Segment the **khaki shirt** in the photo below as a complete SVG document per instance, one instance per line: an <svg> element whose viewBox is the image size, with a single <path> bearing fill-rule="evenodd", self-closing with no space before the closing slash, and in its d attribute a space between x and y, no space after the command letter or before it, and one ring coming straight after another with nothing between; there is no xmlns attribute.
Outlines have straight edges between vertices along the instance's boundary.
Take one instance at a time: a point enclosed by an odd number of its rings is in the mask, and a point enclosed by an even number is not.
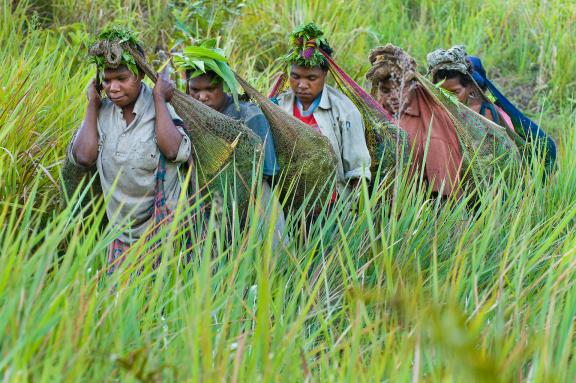
<svg viewBox="0 0 576 383"><path fill-rule="evenodd" d="M346 184L351 178L362 178L371 179L370 167L371 161L365 138L364 125L360 112L352 102L343 94L330 86L325 85L318 108L313 113L315 119L321 132L330 142L338 158L337 175L337 184L339 192L343 192ZM281 108L292 115L295 101L295 97L292 91L288 90L278 96L278 102Z"/></svg>
<svg viewBox="0 0 576 383"><path fill-rule="evenodd" d="M156 142L155 127L155 110L152 90L143 82L140 94L134 106L135 119L127 126L121 109L106 98L102 100L97 122L99 138L98 158L96 164L104 195L108 196L107 215L110 222L118 226L126 227L118 238L123 242L132 243L142 236L150 224L154 224L154 204L156 184L156 172L159 162L160 150ZM191 142L181 127L178 127L183 136L176 159L172 161L166 161L166 175L164 183L164 191L168 209L174 211L181 189L181 175L178 166L187 161L191 152ZM174 121L182 122L170 104L167 106ZM69 145L68 158L76 164Z"/></svg>

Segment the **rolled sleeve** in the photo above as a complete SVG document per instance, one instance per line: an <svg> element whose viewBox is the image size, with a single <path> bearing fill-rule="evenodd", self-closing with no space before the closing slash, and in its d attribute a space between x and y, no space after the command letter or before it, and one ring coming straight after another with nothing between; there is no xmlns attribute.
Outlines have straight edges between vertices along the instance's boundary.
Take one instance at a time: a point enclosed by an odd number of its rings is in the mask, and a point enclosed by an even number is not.
<svg viewBox="0 0 576 383"><path fill-rule="evenodd" d="M366 143L364 129L364 124L359 111L355 110L346 116L342 123L341 129L342 145L342 161L345 179L348 180L351 178L362 178L371 179L371 174L370 170L371 162L371 158Z"/></svg>
<svg viewBox="0 0 576 383"><path fill-rule="evenodd" d="M175 121L174 121L177 126L178 130L182 135L182 139L180 144L176 158L171 162L178 163L182 163L187 162L191 154L191 143L190 139L184 130L182 126L178 126Z"/></svg>
<svg viewBox="0 0 576 383"><path fill-rule="evenodd" d="M75 157L73 153L73 145L75 140L78 133L78 129L74 134L67 148L67 158L70 163L74 166L80 169L90 169L95 165L88 166L88 167L81 165L77 162ZM100 147L100 143L99 141L99 145Z"/></svg>

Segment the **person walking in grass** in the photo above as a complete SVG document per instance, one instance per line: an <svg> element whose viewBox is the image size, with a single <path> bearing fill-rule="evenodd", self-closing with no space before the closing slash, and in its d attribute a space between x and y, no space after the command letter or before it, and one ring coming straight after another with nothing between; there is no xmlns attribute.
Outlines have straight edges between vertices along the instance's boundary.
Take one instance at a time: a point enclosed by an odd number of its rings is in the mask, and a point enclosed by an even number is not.
<svg viewBox="0 0 576 383"><path fill-rule="evenodd" d="M481 61L478 57L467 55L464 46L455 46L447 50L439 49L428 54L427 58L429 69L433 82L437 83L443 88L455 94L461 102L488 119L498 124L508 128L509 133L513 136L517 133L529 143L534 143L536 152L544 156L546 168L550 172L553 168L556 157L556 146L552 138L547 135L539 126L523 114L515 105L510 102L488 78ZM488 91L492 94L494 101L487 97Z"/></svg>
<svg viewBox="0 0 576 383"><path fill-rule="evenodd" d="M430 74L434 83L438 83L440 87L454 94L458 99L462 103L489 120L504 127L513 128L509 116L502 110L496 107L483 93L481 89L475 82L471 74L471 63L467 61L467 56L463 46L455 46L447 50L439 49L426 55Z"/></svg>
<svg viewBox="0 0 576 383"><path fill-rule="evenodd" d="M174 61L177 68L185 71L187 93L195 99L217 111L227 116L242 122L263 140L262 162L262 213L269 225L271 221L272 210L276 211L276 218L274 224L273 246L276 246L283 234L285 223L283 210L271 187L280 171L273 138L268 121L261 110L256 104L238 100L238 85L233 72L228 63L223 51L215 47L215 41L210 40L199 46L184 47L183 54L175 54Z"/></svg>
<svg viewBox="0 0 576 383"><path fill-rule="evenodd" d="M435 195L447 196L459 190L462 156L455 126L449 115L430 95L417 79L415 60L400 48L390 44L372 50L369 57L371 67L365 77L372 83L371 90L373 97L377 99L387 111L393 115L400 128L407 132L412 154L410 169L413 175L417 170L423 172L423 177Z"/></svg>
<svg viewBox="0 0 576 383"><path fill-rule="evenodd" d="M110 245L108 259L113 268L122 261L121 256L132 243L150 233L152 227L167 219L174 209L181 192L181 165L188 162L191 152L191 142L182 127L183 123L169 103L175 88L165 75L161 75L153 89L143 82L144 73L136 66L133 56L122 49L122 43L130 44L143 54L142 48L131 32L118 28L111 28L102 32L90 50L90 55L97 68L97 78L90 83L87 92L88 101L84 120L69 146L68 155L71 162L81 167L89 167L95 164L104 194L109 196L106 213L110 222L121 230L119 237ZM104 91L105 98L101 94L100 85Z"/></svg>
<svg viewBox="0 0 576 383"><path fill-rule="evenodd" d="M284 57L284 61L289 65L289 81L290 89L278 95L275 100L282 109L317 130L328 139L333 148L337 158L337 179L336 190L332 197L333 202L339 195L345 197L363 179L370 181L371 177L370 168L371 160L365 138L364 124L360 113L352 101L339 91L326 84L328 68L328 62L319 50L331 55L333 51L325 39L322 31L315 24L311 23L298 27L290 36L293 47L289 53Z"/></svg>
<svg viewBox="0 0 576 383"><path fill-rule="evenodd" d="M241 121L263 140L263 174L266 185L270 185L273 177L279 173L280 169L277 161L274 142L268 121L258 106L252 102L238 101L238 86L233 73L227 62L226 58L221 50L213 46L210 41L202 46L188 48L189 53L175 56L174 60L177 68L185 70L187 93L195 99L217 111L227 116Z"/></svg>

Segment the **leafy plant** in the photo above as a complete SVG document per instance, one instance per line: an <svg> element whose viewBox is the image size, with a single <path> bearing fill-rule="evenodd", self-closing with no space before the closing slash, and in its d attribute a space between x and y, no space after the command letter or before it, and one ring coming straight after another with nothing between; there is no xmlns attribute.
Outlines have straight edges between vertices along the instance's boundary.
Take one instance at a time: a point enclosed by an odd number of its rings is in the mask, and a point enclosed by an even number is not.
<svg viewBox="0 0 576 383"><path fill-rule="evenodd" d="M192 79L205 74L210 71L214 72L217 76L216 81L223 80L224 91L232 95L236 105L238 105L238 85L234 73L229 66L224 51L216 47L216 41L212 39L206 41L199 46L188 46L183 49L183 53L177 53L173 54L173 60L177 69L183 71L191 71L189 78Z"/></svg>
<svg viewBox="0 0 576 383"><path fill-rule="evenodd" d="M291 51L281 59L288 63L294 63L298 65L310 67L316 67L322 65L326 60L322 54L317 49L328 45L323 32L315 23L309 23L298 26L290 35Z"/></svg>
<svg viewBox="0 0 576 383"><path fill-rule="evenodd" d="M106 28L92 41L90 49L90 61L95 64L101 77L105 69L109 67L115 68L121 65L126 65L134 75L138 76L138 68L135 60L133 56L122 48L122 44L126 43L132 46L141 46L142 43L140 42L133 31L126 27L114 25Z"/></svg>

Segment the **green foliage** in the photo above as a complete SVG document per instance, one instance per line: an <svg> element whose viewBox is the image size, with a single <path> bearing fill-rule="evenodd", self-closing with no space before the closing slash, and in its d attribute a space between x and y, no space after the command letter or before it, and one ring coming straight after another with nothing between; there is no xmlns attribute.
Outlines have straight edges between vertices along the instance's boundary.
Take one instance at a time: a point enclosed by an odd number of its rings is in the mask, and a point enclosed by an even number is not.
<svg viewBox="0 0 576 383"><path fill-rule="evenodd" d="M282 57L282 61L289 63L293 63L297 65L311 67L317 67L327 62L323 55L317 49L323 45L328 45L323 32L315 23L309 23L298 26L294 31L290 33L290 42L292 47L289 53Z"/></svg>
<svg viewBox="0 0 576 383"><path fill-rule="evenodd" d="M171 2L170 6L172 15L175 21L174 24L175 31L173 33L177 39L194 43L195 40L200 40L212 37L217 38L226 33L226 28L233 19L238 16L245 5L244 1L232 0L223 0L216 3L210 0L184 1L176 0Z"/></svg>
<svg viewBox="0 0 576 383"><path fill-rule="evenodd" d="M143 44L138 39L137 34L131 29L127 27L119 25L113 25L107 27L97 35L93 42L94 43L104 40L112 42L121 43L126 42L134 46Z"/></svg>
<svg viewBox="0 0 576 383"><path fill-rule="evenodd" d="M90 52L90 61L95 64L102 77L104 70L112 65L115 67L119 65L126 65L134 75L138 76L138 68L134 57L123 49L121 44L126 43L132 46L141 46L142 44L131 29L122 26L114 25L106 28L96 36L91 45ZM119 63L110 63L110 57L120 53L120 58Z"/></svg>
<svg viewBox="0 0 576 383"><path fill-rule="evenodd" d="M223 82L224 86L224 91L232 95L236 105L238 105L238 85L234 73L229 66L223 50L216 47L216 40L209 40L198 46L185 46L182 53L177 53L173 54L173 60L176 68L181 71L192 71L190 78L195 78L210 71L214 72Z"/></svg>

